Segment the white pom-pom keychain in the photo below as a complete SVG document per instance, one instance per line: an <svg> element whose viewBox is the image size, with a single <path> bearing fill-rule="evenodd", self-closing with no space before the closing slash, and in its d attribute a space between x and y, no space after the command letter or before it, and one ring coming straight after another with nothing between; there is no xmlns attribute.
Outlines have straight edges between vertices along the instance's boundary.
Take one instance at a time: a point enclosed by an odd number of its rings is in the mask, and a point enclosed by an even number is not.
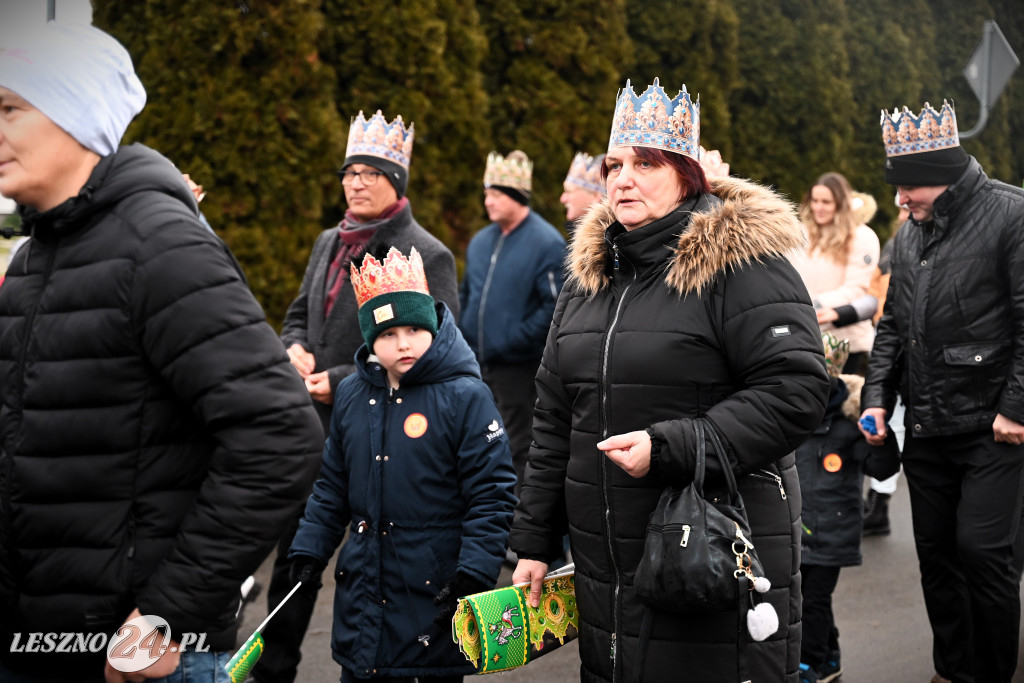
<svg viewBox="0 0 1024 683"><path fill-rule="evenodd" d="M753 640L758 641L763 641L778 630L779 624L778 616L773 606L769 603L763 602L747 612L747 624L748 630Z"/></svg>
<svg viewBox="0 0 1024 683"><path fill-rule="evenodd" d="M770 603L765 602L753 605L754 592L764 594L771 589L771 582L765 577L758 577L753 574L752 565L748 551L753 548L753 544L745 537L737 524L736 540L733 544L733 551L737 557L737 568L735 575L737 579L746 576L750 584L750 596L752 608L747 612L747 627L752 639L756 641L763 641L777 631L779 627L779 619L776 611Z"/></svg>

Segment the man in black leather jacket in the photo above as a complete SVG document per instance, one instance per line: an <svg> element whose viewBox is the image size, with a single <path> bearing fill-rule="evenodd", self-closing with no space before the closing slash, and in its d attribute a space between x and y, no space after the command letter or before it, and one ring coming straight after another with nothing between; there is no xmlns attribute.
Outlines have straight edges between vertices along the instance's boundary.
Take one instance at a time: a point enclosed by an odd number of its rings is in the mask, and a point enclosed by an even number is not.
<svg viewBox="0 0 1024 683"><path fill-rule="evenodd" d="M895 238L891 280L862 395L863 417L874 417L878 434L864 432L870 443L880 443L898 391L907 408L903 463L911 497L913 524L925 599L934 639L933 656L937 673L933 681L1010 681L1017 663L1020 613L1019 574L1012 562L1024 495L1024 292L1024 191L986 177L979 163L960 148L953 109L946 103L939 113L927 104L921 114L883 112L882 123L887 155L885 177L912 213Z"/></svg>

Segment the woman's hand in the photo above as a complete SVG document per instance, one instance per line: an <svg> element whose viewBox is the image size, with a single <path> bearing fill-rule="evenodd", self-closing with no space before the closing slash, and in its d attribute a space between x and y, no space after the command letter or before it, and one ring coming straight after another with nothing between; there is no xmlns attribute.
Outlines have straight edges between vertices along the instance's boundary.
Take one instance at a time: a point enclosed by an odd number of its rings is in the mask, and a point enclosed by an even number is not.
<svg viewBox="0 0 1024 683"><path fill-rule="evenodd" d="M530 583L529 599L531 606L535 608L539 607L542 590L542 582L548 570L548 564L537 560L520 559L513 574L512 580L513 584Z"/></svg>
<svg viewBox="0 0 1024 683"><path fill-rule="evenodd" d="M650 471L651 451L651 444L650 435L645 431L636 431L612 436L597 444L598 448L603 451L608 458L632 477L637 478L645 476Z"/></svg>
<svg viewBox="0 0 1024 683"><path fill-rule="evenodd" d="M834 308L821 308L816 310L817 323L821 324L834 323L838 318L838 314Z"/></svg>

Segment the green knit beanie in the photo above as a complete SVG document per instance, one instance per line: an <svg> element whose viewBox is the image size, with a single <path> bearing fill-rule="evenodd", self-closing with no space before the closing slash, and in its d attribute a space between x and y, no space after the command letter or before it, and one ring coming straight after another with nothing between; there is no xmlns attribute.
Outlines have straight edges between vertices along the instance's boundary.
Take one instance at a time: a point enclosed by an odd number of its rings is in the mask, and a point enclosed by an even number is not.
<svg viewBox="0 0 1024 683"><path fill-rule="evenodd" d="M358 315L361 333L368 347L371 351L375 340L382 332L393 327L410 326L428 330L435 337L438 327L438 319L435 309L435 302L432 296L414 291L399 291L382 294L367 301L359 308Z"/></svg>

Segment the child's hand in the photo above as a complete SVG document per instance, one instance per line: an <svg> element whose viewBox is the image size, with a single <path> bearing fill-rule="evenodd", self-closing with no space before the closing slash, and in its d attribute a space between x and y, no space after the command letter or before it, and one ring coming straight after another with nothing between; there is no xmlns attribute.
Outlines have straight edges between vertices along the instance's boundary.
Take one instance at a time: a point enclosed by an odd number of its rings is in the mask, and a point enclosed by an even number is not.
<svg viewBox="0 0 1024 683"><path fill-rule="evenodd" d="M456 611L459 598L486 591L493 587L482 582L468 574L457 572L455 577L444 586L433 600L434 604L441 607L434 620L435 623L442 626L450 623Z"/></svg>
<svg viewBox="0 0 1024 683"><path fill-rule="evenodd" d="M292 558L292 563L289 569L289 578L292 585L302 582L303 586L302 591L315 594L322 586L321 575L326 565L318 559L307 555L298 555Z"/></svg>

